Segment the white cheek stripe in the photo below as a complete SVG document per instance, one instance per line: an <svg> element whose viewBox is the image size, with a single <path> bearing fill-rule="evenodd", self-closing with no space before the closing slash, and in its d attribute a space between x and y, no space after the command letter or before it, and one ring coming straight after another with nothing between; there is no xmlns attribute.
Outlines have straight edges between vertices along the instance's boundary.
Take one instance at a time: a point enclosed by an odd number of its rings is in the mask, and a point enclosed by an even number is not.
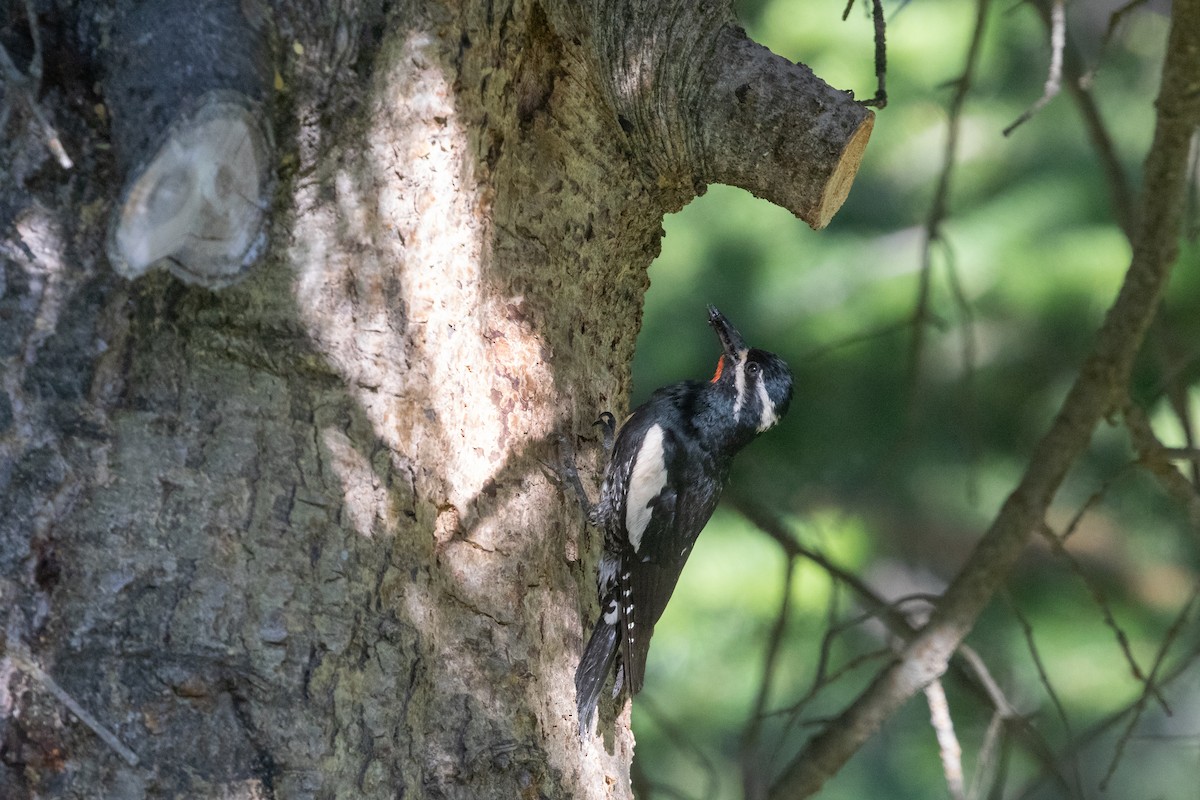
<svg viewBox="0 0 1200 800"><path fill-rule="evenodd" d="M735 422L739 420L740 416L740 412L745 402L746 396L746 386L745 367L749 350L743 350L738 352L738 360L735 369L735 382L736 396L734 408L734 418Z"/></svg>
<svg viewBox="0 0 1200 800"><path fill-rule="evenodd" d="M640 449L635 458L629 482L630 489L626 507L626 531L631 545L637 553L644 532L652 516L650 504L660 493L665 485L667 476L663 448L663 429L658 425L653 425L647 431Z"/></svg>
<svg viewBox="0 0 1200 800"><path fill-rule="evenodd" d="M760 380L757 385L757 394L762 410L759 424L756 430L760 433L775 425L779 420L774 403L770 400L764 380Z"/></svg>

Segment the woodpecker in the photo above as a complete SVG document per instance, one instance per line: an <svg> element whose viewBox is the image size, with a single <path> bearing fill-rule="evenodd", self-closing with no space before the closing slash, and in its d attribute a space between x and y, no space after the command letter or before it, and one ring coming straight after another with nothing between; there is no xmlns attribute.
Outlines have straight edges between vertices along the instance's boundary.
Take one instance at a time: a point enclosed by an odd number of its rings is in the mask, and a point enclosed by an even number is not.
<svg viewBox="0 0 1200 800"><path fill-rule="evenodd" d="M597 503L591 504L574 468L574 458L565 454L562 473L578 495L588 521L604 532L604 542L596 581L601 614L594 626L575 675L580 736L588 735L606 677L616 668L614 698L624 685L631 696L642 688L650 639L698 536L715 509L735 454L761 433L777 424L790 406L793 379L787 363L777 355L747 346L741 335L715 307L709 306L709 322L724 348L711 381L686 381L663 387L630 414L614 437L615 419L607 412L601 415L608 460Z"/></svg>

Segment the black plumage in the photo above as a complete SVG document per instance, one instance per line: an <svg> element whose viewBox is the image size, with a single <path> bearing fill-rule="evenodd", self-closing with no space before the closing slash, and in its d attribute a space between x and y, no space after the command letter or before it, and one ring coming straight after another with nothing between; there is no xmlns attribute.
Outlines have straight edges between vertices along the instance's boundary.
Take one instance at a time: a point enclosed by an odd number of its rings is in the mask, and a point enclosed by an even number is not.
<svg viewBox="0 0 1200 800"><path fill-rule="evenodd" d="M589 520L605 532L597 585L601 611L577 669L575 682L581 735L589 729L607 676L618 663L616 694L623 684L632 696L642 688L650 639L698 536L715 509L735 454L757 435L776 424L789 407L793 380L786 362L772 353L747 347L738 331L715 308L709 307L709 322L720 337L723 349L715 375L709 382L687 381L661 388L629 416L615 436L598 503L590 505L570 463L565 470L584 504Z"/></svg>

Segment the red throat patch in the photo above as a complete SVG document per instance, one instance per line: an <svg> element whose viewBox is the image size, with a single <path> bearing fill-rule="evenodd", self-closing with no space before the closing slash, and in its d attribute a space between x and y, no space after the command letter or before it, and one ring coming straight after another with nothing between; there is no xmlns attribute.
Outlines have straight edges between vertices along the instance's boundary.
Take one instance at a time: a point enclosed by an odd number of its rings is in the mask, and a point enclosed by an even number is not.
<svg viewBox="0 0 1200 800"><path fill-rule="evenodd" d="M710 382L715 383L719 380L723 372L725 360L725 356L723 355L719 357L719 358L715 373Z"/></svg>

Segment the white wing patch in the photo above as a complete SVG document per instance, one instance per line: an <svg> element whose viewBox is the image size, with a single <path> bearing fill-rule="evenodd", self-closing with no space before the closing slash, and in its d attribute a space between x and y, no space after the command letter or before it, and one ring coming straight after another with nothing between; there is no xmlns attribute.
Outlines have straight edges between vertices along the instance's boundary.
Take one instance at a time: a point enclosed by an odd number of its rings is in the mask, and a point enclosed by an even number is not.
<svg viewBox="0 0 1200 800"><path fill-rule="evenodd" d="M757 385L757 394L761 407L761 415L759 424L756 429L760 433L765 431L775 425L779 420L775 405L771 400L768 394L765 382L760 379Z"/></svg>
<svg viewBox="0 0 1200 800"><path fill-rule="evenodd" d="M651 502L659 495L666 483L667 475L663 449L663 429L657 423L648 429L634 461L629 482L630 489L628 494L625 520L627 534L632 547L637 553L644 532L652 516Z"/></svg>

